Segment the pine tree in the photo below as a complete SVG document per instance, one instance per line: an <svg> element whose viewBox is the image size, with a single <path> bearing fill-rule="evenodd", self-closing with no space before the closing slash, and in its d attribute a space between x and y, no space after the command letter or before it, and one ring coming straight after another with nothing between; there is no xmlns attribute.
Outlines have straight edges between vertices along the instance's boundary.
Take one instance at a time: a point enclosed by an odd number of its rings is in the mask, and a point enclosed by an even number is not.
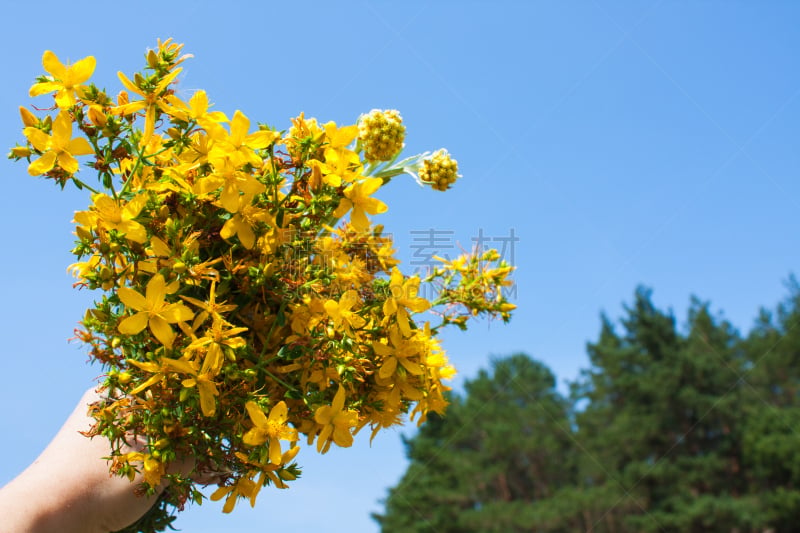
<svg viewBox="0 0 800 533"><path fill-rule="evenodd" d="M746 359L741 349L739 336L729 323L713 318L708 304L693 300L685 336L678 331L673 315L656 309L651 300L651 291L639 288L623 322L624 334L617 335L609 321L604 319L599 342L588 346L592 366L575 390L576 400L589 402L578 416L578 441L584 444L587 453L582 462L582 477L589 488L605 487L607 492L622 492L619 501L597 518L597 525L609 531L730 531L738 527L756 527L763 519L754 500L747 495L747 483L741 475L742 412L744 399L741 377L746 369Z"/></svg>
<svg viewBox="0 0 800 533"><path fill-rule="evenodd" d="M800 285L792 277L788 284L791 294L777 309L775 313L762 309L754 327L744 344L748 360L745 378L748 387L749 399L745 417L743 443L743 461L752 493L758 495L763 512L767 515L769 525L777 531L797 531L800 514Z"/></svg>
<svg viewBox="0 0 800 533"><path fill-rule="evenodd" d="M561 487L574 483L574 470L570 460L571 432L567 402L555 389L555 378L548 368L525 355L518 354L508 358L495 360L491 372L481 371L477 378L466 383L464 396L454 396L445 417L434 417L424 424L418 434L405 442L411 464L398 485L390 491L384 515L375 516L385 532L499 532L530 531L537 521L534 503L545 500Z"/></svg>
<svg viewBox="0 0 800 533"><path fill-rule="evenodd" d="M571 387L570 403L556 392L554 379L547 367L522 355L493 361L492 372L482 371L454 400L445 417L435 417L405 444L411 465L400 483L388 493L385 515L375 517L387 532L571 532L679 532L776 533L797 531L800 510L800 285L793 283L791 296L773 314L763 310L755 326L744 340L728 322L711 312L709 304L693 298L685 327L679 328L673 315L654 307L649 289L639 288L619 325L603 316L598 341L587 345L591 365Z"/></svg>

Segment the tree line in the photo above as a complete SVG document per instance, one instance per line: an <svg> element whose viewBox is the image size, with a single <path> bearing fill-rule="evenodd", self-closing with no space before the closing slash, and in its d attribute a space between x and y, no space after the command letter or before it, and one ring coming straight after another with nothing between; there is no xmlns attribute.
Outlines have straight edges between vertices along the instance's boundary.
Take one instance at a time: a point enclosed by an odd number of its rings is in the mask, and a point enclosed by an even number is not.
<svg viewBox="0 0 800 533"><path fill-rule="evenodd" d="M599 338L586 346L590 363L564 395L557 390L555 376L544 364L521 353L493 360L491 367L465 383L463 394L453 394L446 416L432 416L414 437L404 439L410 465L398 484L389 490L383 513L373 516L385 532L471 532L690 532L771 533L800 531L800 286L792 279L789 297L773 311L761 310L753 328L743 337L729 322L711 312L707 303L692 298L686 327L679 327L673 314L654 307L649 289L639 288L617 325L603 314Z"/></svg>

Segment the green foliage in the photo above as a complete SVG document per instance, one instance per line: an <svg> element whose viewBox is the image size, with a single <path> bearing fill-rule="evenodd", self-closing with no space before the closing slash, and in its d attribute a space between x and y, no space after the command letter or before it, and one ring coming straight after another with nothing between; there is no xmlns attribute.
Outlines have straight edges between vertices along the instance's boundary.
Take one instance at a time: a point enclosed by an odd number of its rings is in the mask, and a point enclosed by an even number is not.
<svg viewBox="0 0 800 533"><path fill-rule="evenodd" d="M575 475L570 461L571 431L566 400L555 391L555 378L545 366L521 354L493 362L493 373L482 371L477 378L466 384L467 397L453 397L445 418L432 415L416 437L405 442L411 466L399 485L390 491L385 515L375 517L386 531L430 531L447 532L490 531L529 531L538 513L527 511L519 502L532 502L549 497L560 487L568 484Z"/></svg>
<svg viewBox="0 0 800 533"><path fill-rule="evenodd" d="M679 328L673 315L654 307L650 291L640 288L618 325L603 316L599 339L587 346L590 364L565 398L556 391L554 377L547 367L521 354L493 361L492 368L466 383L463 396L454 395L446 416L433 418L415 437L405 440L410 466L400 483L389 491L384 514L374 516L385 532L513 532L517 531L672 532L732 532L795 531L800 510L800 376L800 287L793 281L790 297L773 314L762 310L753 330L744 339L728 322L711 312L707 303L692 299L685 328Z"/></svg>

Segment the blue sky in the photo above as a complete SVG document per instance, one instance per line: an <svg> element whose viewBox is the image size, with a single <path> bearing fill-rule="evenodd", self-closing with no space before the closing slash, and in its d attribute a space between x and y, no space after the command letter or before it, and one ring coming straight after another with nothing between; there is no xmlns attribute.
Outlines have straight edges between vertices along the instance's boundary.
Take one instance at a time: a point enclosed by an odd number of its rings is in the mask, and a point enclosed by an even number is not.
<svg viewBox="0 0 800 533"><path fill-rule="evenodd" d="M487 365L491 356L524 351L544 361L564 384L586 366L585 343L597 338L600 311L618 318L638 283L654 288L653 301L683 322L691 294L709 302L744 333L750 328L760 306L772 307L788 294L783 283L799 265L800 164L800 6L793 2L668 1L504 2L225 2L143 0L133 5L106 3L95 9L46 1L6 5L0 44L7 51L0 93L0 136L8 148L22 138L17 106L35 103L26 96L46 48L71 61L94 54L98 64L93 80L111 91L118 91L117 69L130 74L143 66L143 53L159 38L173 37L192 54L179 84L188 94L202 87L221 111L243 110L249 117L284 129L298 113L347 124L372 108L399 108L407 124L407 154L445 147L458 159L463 179L447 194L419 188L411 179L397 180L379 194L391 207L379 219L394 235L408 271L432 230L441 239L439 253L452 253L481 234L501 246L513 233L517 312L510 325L477 323L466 333L448 332L443 340L462 381ZM0 416L3 432L0 484L6 482L33 460L101 369L88 364L80 346L66 343L93 294L73 290L65 268L72 260L71 214L86 205L86 196L28 177L24 165L2 160L2 217L6 237L0 270L5 296L0 315L7 331ZM264 490L254 511L242 504L228 517L215 502L185 512L176 524L188 533L275 531L373 532L378 529L368 516L406 467L399 431L387 431L369 447L365 433L351 449L335 449L321 457L308 449L299 456L305 475L287 491Z"/></svg>

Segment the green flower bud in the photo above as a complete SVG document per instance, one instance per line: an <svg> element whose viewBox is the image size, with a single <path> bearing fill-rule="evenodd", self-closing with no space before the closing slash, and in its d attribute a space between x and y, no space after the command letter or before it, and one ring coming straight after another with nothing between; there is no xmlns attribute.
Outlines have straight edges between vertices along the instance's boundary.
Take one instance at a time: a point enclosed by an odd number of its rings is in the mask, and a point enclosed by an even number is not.
<svg viewBox="0 0 800 533"><path fill-rule="evenodd" d="M374 109L367 114L360 116L358 124L359 135L364 151L364 156L367 161L387 161L392 159L402 150L405 136L405 127L402 123L402 118L397 110L382 110Z"/></svg>
<svg viewBox="0 0 800 533"><path fill-rule="evenodd" d="M424 160L422 168L419 171L419 177L422 182L430 184L432 188L441 191L445 191L451 187L459 177L457 161L451 157L445 149L440 149L433 154L430 158Z"/></svg>

